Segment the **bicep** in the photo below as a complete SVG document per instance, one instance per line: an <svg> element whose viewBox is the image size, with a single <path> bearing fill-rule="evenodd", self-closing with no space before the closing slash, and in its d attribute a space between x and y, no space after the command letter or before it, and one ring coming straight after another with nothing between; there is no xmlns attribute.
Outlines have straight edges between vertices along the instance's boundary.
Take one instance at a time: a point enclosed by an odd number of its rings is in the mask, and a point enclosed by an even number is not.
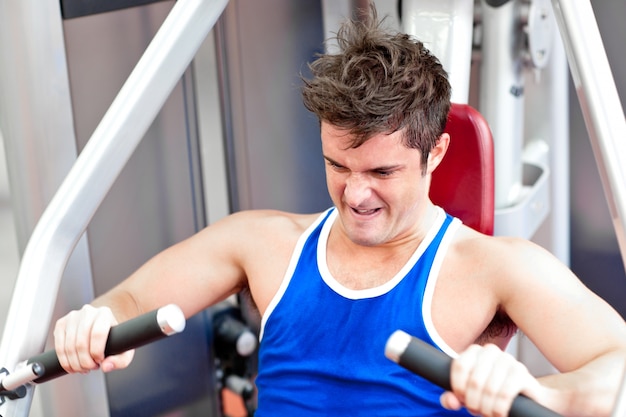
<svg viewBox="0 0 626 417"><path fill-rule="evenodd" d="M232 222L224 222L207 228L183 241L168 248L153 257L107 295L110 298L126 298L132 300L129 304L134 304L138 314L172 303L179 305L187 318L240 290L245 283L245 274L240 262L242 247L235 242Z"/></svg>
<svg viewBox="0 0 626 417"><path fill-rule="evenodd" d="M564 265L549 253L533 244L524 244L517 242L514 249L509 251L510 256L502 274L501 291L504 308L523 333L531 340L554 366L562 372L578 368L597 356L613 349L626 346L626 331L623 320L611 306L591 291Z"/></svg>

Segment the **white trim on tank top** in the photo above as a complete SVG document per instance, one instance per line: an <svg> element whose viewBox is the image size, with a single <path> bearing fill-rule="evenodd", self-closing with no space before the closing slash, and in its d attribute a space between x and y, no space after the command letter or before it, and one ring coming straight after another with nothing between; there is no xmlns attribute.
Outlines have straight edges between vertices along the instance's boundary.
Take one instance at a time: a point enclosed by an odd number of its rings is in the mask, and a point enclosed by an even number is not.
<svg viewBox="0 0 626 417"><path fill-rule="evenodd" d="M337 210L329 209L322 213L298 239L282 282L277 292L272 299L263 316L261 322L259 340L262 340L265 326L271 314L282 298L293 276L304 246L309 236L325 217L329 210L333 210L324 224L318 242L317 257L318 267L322 278L329 287L338 294L349 299L362 299L375 297L385 294L395 287L406 275L412 268L439 231L445 219L445 212L437 206L437 214L435 222L431 226L424 239L407 262L391 280L379 286L362 290L349 289L336 281L328 269L326 261L326 247L330 230L337 216ZM423 320L428 334L439 348L453 358L459 355L443 340L437 331L432 320L432 299L436 282L441 266L444 257L455 233L461 223L459 219L454 218L443 237L432 264L424 294L422 309Z"/></svg>
<svg viewBox="0 0 626 417"><path fill-rule="evenodd" d="M274 295L262 317L260 328L259 341L262 340L265 325L271 314L282 298L288 287L296 268L305 244L308 238L315 229L323 220L329 211L334 209L331 207L320 214L316 220L307 228L299 238L295 246L288 266L280 286L275 295Z"/></svg>
<svg viewBox="0 0 626 417"><path fill-rule="evenodd" d="M432 264L424 294L422 306L422 314L424 323L427 331L434 343L445 353L449 356L454 358L458 357L458 353L445 342L436 329L432 319L432 301L435 288L443 260L452 241L457 231L462 223L458 218L453 218L440 243L439 247Z"/></svg>
<svg viewBox="0 0 626 417"><path fill-rule="evenodd" d="M347 288L336 280L328 269L326 252L328 239L332 226L337 217L337 212L335 211L331 214L321 230L317 252L317 261L321 276L325 283L336 293L346 298L356 300L360 299L373 298L387 293L397 286L414 266L435 237L442 225L445 219L445 214L441 208L437 207L437 214L435 220L429 229L426 235L404 266L389 280L381 285L369 288L358 290Z"/></svg>
<svg viewBox="0 0 626 417"><path fill-rule="evenodd" d="M332 225L337 217L337 210L330 214L321 231L318 243L317 256L318 266L322 279L336 293L346 298L356 300L376 297L387 293L397 286L411 270L439 232L446 218L445 210L437 206L437 216L426 235L413 254L405 264L392 279L379 286L360 290L356 290L345 287L334 278L328 269L326 251L328 239ZM442 262L456 232L461 224L459 219L453 218L440 243L432 263L424 293L422 305L422 315L426 330L433 341L439 348L449 356L454 357L459 355L443 339L435 328L432 318L432 300L435 286L441 267Z"/></svg>

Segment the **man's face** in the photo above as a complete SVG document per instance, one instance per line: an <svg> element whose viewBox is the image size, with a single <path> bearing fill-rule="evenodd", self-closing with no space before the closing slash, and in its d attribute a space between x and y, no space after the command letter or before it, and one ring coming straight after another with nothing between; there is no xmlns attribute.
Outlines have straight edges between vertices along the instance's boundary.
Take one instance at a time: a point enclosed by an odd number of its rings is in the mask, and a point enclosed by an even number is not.
<svg viewBox="0 0 626 417"><path fill-rule="evenodd" d="M357 148L348 148L350 134L327 123L322 121L321 130L322 149L326 164L327 187L332 200L339 212L341 230L352 242L367 246L373 246L397 242L415 237L415 233L420 233L420 220L425 213L429 203L428 194L430 175L423 176L421 168L421 154L419 150L405 147L402 143L402 132L376 135Z"/></svg>

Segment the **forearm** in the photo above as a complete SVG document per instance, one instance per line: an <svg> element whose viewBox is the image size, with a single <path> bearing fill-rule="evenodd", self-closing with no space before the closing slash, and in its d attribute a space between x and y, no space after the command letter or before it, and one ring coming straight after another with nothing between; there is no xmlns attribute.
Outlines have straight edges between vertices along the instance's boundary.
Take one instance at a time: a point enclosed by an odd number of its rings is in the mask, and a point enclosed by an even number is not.
<svg viewBox="0 0 626 417"><path fill-rule="evenodd" d="M544 403L561 414L568 417L595 417L610 416L615 405L620 386L624 377L626 358L626 348L605 354L574 371L546 376L539 379L540 383L549 389Z"/></svg>
<svg viewBox="0 0 626 417"><path fill-rule="evenodd" d="M146 262L129 276L114 287L96 298L90 304L96 307L109 307L119 323L125 321L173 302L177 302L175 296L177 287L172 282L172 277L180 275L169 271L178 271L176 256L168 256L170 249L160 253Z"/></svg>
<svg viewBox="0 0 626 417"><path fill-rule="evenodd" d="M118 322L120 323L135 317L145 312L131 293L119 287L116 287L93 300L90 304L95 307L106 307L110 308Z"/></svg>

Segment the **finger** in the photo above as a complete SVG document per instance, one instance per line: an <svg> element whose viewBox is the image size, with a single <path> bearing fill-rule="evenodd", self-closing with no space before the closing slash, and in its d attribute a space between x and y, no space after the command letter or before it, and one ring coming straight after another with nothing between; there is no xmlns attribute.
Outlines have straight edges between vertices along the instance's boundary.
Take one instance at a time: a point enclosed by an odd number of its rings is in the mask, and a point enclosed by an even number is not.
<svg viewBox="0 0 626 417"><path fill-rule="evenodd" d="M497 417L504 416L508 416L510 410L514 400L520 393L523 387L533 383L534 379L524 365L516 360L508 354L503 356L501 361L497 366L507 371L499 373L499 379L497 391L493 398L493 402L491 408L493 415Z"/></svg>
<svg viewBox="0 0 626 417"><path fill-rule="evenodd" d="M75 371L84 373L98 368L98 363L94 361L90 354L91 344L91 330L94 321L97 315L97 309L86 304L82 309L69 315L69 323L66 334L66 352L71 366Z"/></svg>
<svg viewBox="0 0 626 417"><path fill-rule="evenodd" d="M91 325L89 337L90 337L89 354L90 356L96 363L101 364L105 358L105 353L106 343L112 326L118 325L117 321L109 308L99 308L97 311L92 324Z"/></svg>
<svg viewBox="0 0 626 417"><path fill-rule="evenodd" d="M471 373L465 398L465 405L471 413L484 416L503 417L508 416L513 401L525 386L531 386L536 380L531 376L526 367L509 354L494 345L486 345L481 350L476 359L475 366Z"/></svg>
<svg viewBox="0 0 626 417"><path fill-rule="evenodd" d="M461 409L463 405L462 403L454 393L450 391L445 391L440 397L440 402L443 407L449 410L457 411Z"/></svg>
<svg viewBox="0 0 626 417"><path fill-rule="evenodd" d="M120 354L107 357L102 361L101 366L101 370L106 373L114 370L123 369L127 367L131 362L134 356L135 351L134 349Z"/></svg>
<svg viewBox="0 0 626 417"><path fill-rule="evenodd" d="M54 333L55 345L55 350L61 366L69 373L82 372L86 372L92 369L96 369L99 366L93 361L88 353L90 343L89 338L90 328L96 313L96 309L88 305L86 305L79 310L71 312L57 322Z"/></svg>
<svg viewBox="0 0 626 417"><path fill-rule="evenodd" d="M450 380L452 391L458 398L461 402L465 403L465 399L468 383L471 373L480 351L481 347L476 345L472 345L452 361L450 373Z"/></svg>
<svg viewBox="0 0 626 417"><path fill-rule="evenodd" d="M80 365L77 342L77 328L79 320L78 319L79 312L73 311L66 316L66 322L65 331L62 336L64 340L63 344L64 348L63 353L66 358L68 372L82 372Z"/></svg>
<svg viewBox="0 0 626 417"><path fill-rule="evenodd" d="M498 347L498 352L494 352L495 358L492 368L492 371L485 383L483 389L481 404L479 411L481 415L499 417L503 417L507 416L514 397L517 393L513 387L515 386L515 380L511 379L511 375L510 368L516 365L516 361L509 355L503 352Z"/></svg>
<svg viewBox="0 0 626 417"><path fill-rule="evenodd" d="M63 316L63 318L57 321L53 333L56 354L60 364L68 373L72 370L69 365L69 361L65 353L66 348L65 343L65 339L67 322L67 318Z"/></svg>
<svg viewBox="0 0 626 417"><path fill-rule="evenodd" d="M500 349L493 345L488 345L479 349L477 354L475 354L473 366L469 373L465 394L464 401L466 408L475 415L490 415L491 409L493 405L493 390L497 391L498 380L492 381L494 375L498 375L498 370L494 369L494 365L501 353Z"/></svg>

